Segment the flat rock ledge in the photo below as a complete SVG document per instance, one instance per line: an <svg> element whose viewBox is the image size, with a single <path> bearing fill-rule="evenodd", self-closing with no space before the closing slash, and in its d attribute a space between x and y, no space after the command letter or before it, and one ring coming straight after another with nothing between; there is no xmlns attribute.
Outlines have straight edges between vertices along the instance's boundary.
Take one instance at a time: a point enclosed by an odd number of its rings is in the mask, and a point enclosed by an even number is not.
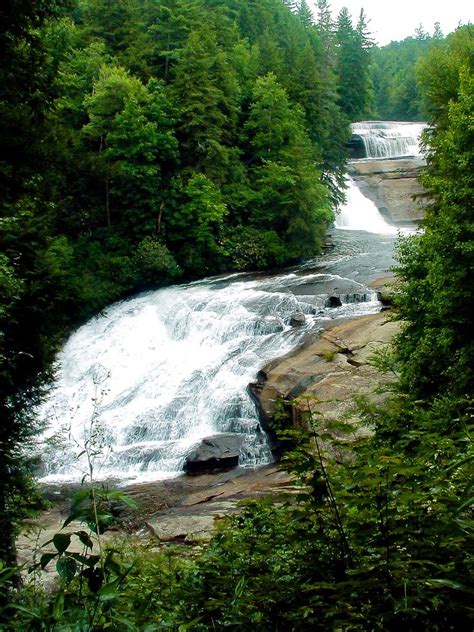
<svg viewBox="0 0 474 632"><path fill-rule="evenodd" d="M376 391L382 381L387 382L389 378L381 375L377 369L369 363L371 356L388 344L399 329L400 323L390 320L387 312L381 312L334 325L323 332L317 341L278 360L270 363L260 371L257 382L250 385L250 390L258 405L263 423L268 429L275 414L283 404L287 414L292 416L291 422L297 426L302 424L303 413L310 410L314 419L320 424L330 421L350 421L359 427L359 432L365 432L358 422L354 396L363 395L375 403L381 403L387 396ZM277 455L281 446L274 438L274 450Z"/></svg>
<svg viewBox="0 0 474 632"><path fill-rule="evenodd" d="M199 476L182 476L172 479L147 483L137 483L121 489L137 502L137 510L126 510L121 517L121 522L104 536L106 544L119 546L125 543L132 545L144 545L153 550L174 545L196 545L210 540L218 523L225 517L240 512L240 501L260 499L269 495L277 503L298 493L291 476L275 463L255 469L235 468L224 472L204 473ZM27 521L17 540L18 562L24 566L24 577L28 578L27 568L45 552L54 552L52 544L43 545L60 531L68 533L85 527L74 521L65 530L60 529L68 515L70 504L70 495L76 490L62 486L58 491L58 498L49 510L41 513L36 519ZM48 590L58 583L54 561L44 571L40 571L38 578ZM82 546L73 541L72 551L82 552Z"/></svg>

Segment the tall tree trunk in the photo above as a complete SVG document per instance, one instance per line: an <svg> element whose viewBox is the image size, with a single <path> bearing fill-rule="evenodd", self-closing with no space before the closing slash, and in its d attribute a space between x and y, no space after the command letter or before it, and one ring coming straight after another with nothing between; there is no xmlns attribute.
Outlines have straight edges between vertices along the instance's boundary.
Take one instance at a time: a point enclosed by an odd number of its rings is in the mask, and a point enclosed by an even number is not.
<svg viewBox="0 0 474 632"><path fill-rule="evenodd" d="M156 234L159 235L161 231L162 213L163 215L164 206L165 204L163 200L160 205L157 219Z"/></svg>
<svg viewBox="0 0 474 632"><path fill-rule="evenodd" d="M107 178L105 181L105 188L106 210L106 215L107 227L110 228L111 226L110 202L109 180Z"/></svg>

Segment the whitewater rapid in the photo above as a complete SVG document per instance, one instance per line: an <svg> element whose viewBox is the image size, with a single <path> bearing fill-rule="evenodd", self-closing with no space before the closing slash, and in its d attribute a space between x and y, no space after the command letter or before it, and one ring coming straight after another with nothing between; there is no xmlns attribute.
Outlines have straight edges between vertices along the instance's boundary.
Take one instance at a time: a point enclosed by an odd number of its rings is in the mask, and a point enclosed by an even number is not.
<svg viewBox="0 0 474 632"><path fill-rule="evenodd" d="M95 479L147 480L171 477L182 472L186 455L199 440L215 433L236 432L245 436L240 457L241 466L255 466L269 462L272 458L265 433L261 430L255 405L246 389L264 363L293 349L309 332L316 332L330 317L370 313L378 309L377 295L360 282L348 280L334 273L296 271L268 277L235 275L157 290L114 305L82 327L72 335L59 356L57 378L49 399L41 408L40 417L49 425L42 450L46 482L79 480L87 470L86 454L79 456L92 431L98 455L95 459L94 474ZM335 310L326 306L328 297L337 291L343 305ZM306 324L298 328L290 325L291 316L298 312L305 314Z"/></svg>
<svg viewBox="0 0 474 632"><path fill-rule="evenodd" d="M367 158L383 159L389 159L405 157L418 157L422 155L422 149L420 143L420 138L423 131L427 127L425 123L392 122L382 121L366 121L352 124L352 132L361 138L365 149L365 154Z"/></svg>
<svg viewBox="0 0 474 632"><path fill-rule="evenodd" d="M347 176L346 181L346 200L339 211L336 216L335 224L336 228L343 230L362 231L383 235L396 235L400 230L395 226L390 224L385 220L376 206L372 201L363 195L351 177Z"/></svg>
<svg viewBox="0 0 474 632"><path fill-rule="evenodd" d="M336 218L335 249L331 254L305 263L299 269L272 275L236 274L152 291L114 305L73 333L58 357L56 379L47 400L37 412L47 429L39 442L43 472L42 480L50 482L79 481L88 473L91 457L95 480L114 479L122 482L165 479L182 473L187 454L204 438L217 433L237 433L243 436L239 465L249 468L268 463L272 458L266 434L262 431L256 407L247 388L265 363L294 349L306 336L315 336L329 320L372 313L381 308L376 295L368 286L370 280L389 272L397 228L388 224L371 201L364 197L352 179L348 178L347 200ZM357 131L373 145L373 153L415 151L414 137L422 128L400 124L360 123ZM304 314L305 324L297 328L290 323L294 314ZM338 296L341 306L330 307L329 297Z"/></svg>

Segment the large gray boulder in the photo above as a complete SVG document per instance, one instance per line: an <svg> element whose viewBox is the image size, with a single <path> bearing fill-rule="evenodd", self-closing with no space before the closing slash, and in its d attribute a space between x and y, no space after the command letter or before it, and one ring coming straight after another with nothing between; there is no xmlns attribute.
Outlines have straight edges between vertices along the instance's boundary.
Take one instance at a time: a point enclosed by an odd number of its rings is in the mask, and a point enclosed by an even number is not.
<svg viewBox="0 0 474 632"><path fill-rule="evenodd" d="M290 316L290 325L293 327L299 327L305 325L306 321L306 319L305 315L301 312L296 312Z"/></svg>
<svg viewBox="0 0 474 632"><path fill-rule="evenodd" d="M197 473L209 472L232 468L238 465L240 450L244 438L241 434L223 433L206 437L190 452L186 458L185 465L185 472L194 474Z"/></svg>

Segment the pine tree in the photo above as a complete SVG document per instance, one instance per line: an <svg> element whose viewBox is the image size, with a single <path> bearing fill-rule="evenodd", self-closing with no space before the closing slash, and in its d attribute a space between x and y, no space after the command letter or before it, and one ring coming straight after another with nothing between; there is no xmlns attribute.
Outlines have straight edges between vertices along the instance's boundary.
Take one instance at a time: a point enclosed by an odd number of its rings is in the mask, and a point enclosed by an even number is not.
<svg viewBox="0 0 474 632"><path fill-rule="evenodd" d="M180 144L180 150L182 165L205 173L217 181L225 180L230 146L240 110L240 102L239 85L234 71L221 52L217 43L216 33L211 28L199 29L191 32L177 64L170 93L175 102L178 114L177 119L177 133Z"/></svg>
<svg viewBox="0 0 474 632"><path fill-rule="evenodd" d="M16 521L24 510L25 497L23 459L20 448L25 448L37 429L34 423L34 408L42 394L41 379L45 377L55 349L54 331L60 327L62 317L54 318L56 291L54 270L60 275L60 264L55 257L51 236L52 190L56 175L45 166L51 163L54 147L48 142L50 131L48 118L55 95L54 68L49 63L40 27L61 15L66 3L61 1L37 2L26 0L18 8L17 3L3 3L0 9L0 51L2 62L0 69L0 138L2 159L0 163L0 281L2 292L0 300L0 415L2 427L0 445L0 562L8 567L14 565ZM7 595L4 584L0 597L0 618Z"/></svg>
<svg viewBox="0 0 474 632"><path fill-rule="evenodd" d="M313 14L306 0L301 0L298 8L296 13L299 18L301 22L306 28L310 28L314 26L314 19Z"/></svg>
<svg viewBox="0 0 474 632"><path fill-rule="evenodd" d="M370 66L370 43L366 30L365 16L362 11L357 29L353 28L351 17L347 9L343 8L338 15L337 26L337 70L339 86L340 106L352 121L360 120L370 112L371 88L371 82L369 70Z"/></svg>
<svg viewBox="0 0 474 632"><path fill-rule="evenodd" d="M186 0L165 0L154 7L150 26L148 30L152 45L151 56L151 66L156 76L163 77L167 82L170 78L170 73L180 54L181 49L185 46L190 31L195 28L203 22L202 8L198 2Z"/></svg>

